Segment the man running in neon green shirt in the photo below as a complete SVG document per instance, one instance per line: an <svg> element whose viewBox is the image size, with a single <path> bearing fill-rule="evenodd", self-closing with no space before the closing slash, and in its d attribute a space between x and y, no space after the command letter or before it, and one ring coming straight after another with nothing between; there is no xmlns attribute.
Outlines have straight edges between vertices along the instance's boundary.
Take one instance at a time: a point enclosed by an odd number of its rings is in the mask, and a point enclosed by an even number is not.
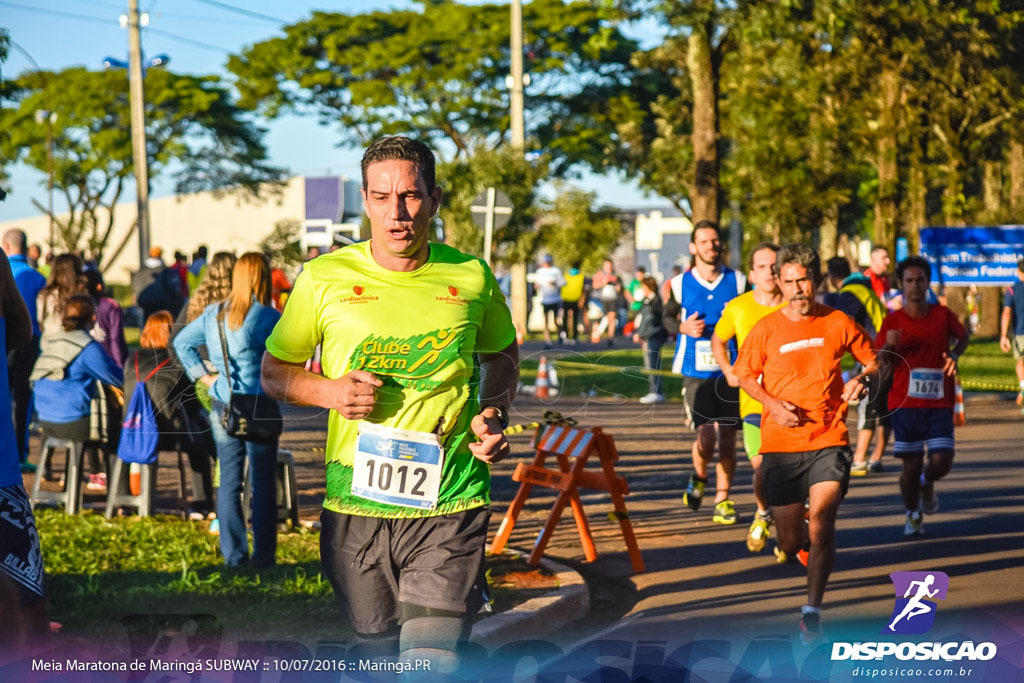
<svg viewBox="0 0 1024 683"><path fill-rule="evenodd" d="M322 569L345 604L364 656L400 653L403 660L428 659L434 673L457 667L456 644L468 634L469 617L482 606L484 585L483 560L489 501L489 467L510 452L503 430L518 377L518 350L511 318L495 278L485 263L443 244L429 242L431 223L441 201L441 188L435 185L433 153L425 145L402 137L380 138L367 149L362 161L364 206L371 225L371 241L348 246L307 263L267 344L262 380L269 393L285 401L330 409L326 455L327 488L321 520ZM323 377L304 370L303 365L321 343Z"/></svg>

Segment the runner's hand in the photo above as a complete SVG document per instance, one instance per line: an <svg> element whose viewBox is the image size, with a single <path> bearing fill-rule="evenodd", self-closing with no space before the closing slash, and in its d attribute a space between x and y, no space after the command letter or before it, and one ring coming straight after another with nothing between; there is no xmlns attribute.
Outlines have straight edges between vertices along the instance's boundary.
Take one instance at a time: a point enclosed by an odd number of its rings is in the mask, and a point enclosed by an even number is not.
<svg viewBox="0 0 1024 683"><path fill-rule="evenodd" d="M849 402L861 398L866 392L866 387L859 377L854 377L845 384L842 395L843 402Z"/></svg>
<svg viewBox="0 0 1024 683"><path fill-rule="evenodd" d="M788 402L776 399L772 399L763 406L769 413L771 418L777 423L785 427L797 427L800 423L799 417L796 413L796 406Z"/></svg>
<svg viewBox="0 0 1024 683"><path fill-rule="evenodd" d="M486 417L481 413L474 417L471 424L472 431L481 441L469 443L469 449L475 457L484 462L495 463L505 458L510 452L510 446L503 432L500 420L485 408L490 416Z"/></svg>
<svg viewBox="0 0 1024 683"><path fill-rule="evenodd" d="M947 352L943 354L944 358L944 364L943 371L946 376L953 376L956 374L958 361Z"/></svg>
<svg viewBox="0 0 1024 683"><path fill-rule="evenodd" d="M706 324L703 320L698 318L699 312L695 311L680 324L680 332L694 338L699 338L703 336Z"/></svg>
<svg viewBox="0 0 1024 683"><path fill-rule="evenodd" d="M901 330L888 330L887 332L885 346L890 348L898 346L901 336Z"/></svg>
<svg viewBox="0 0 1024 683"><path fill-rule="evenodd" d="M372 412L375 401L375 388L382 386L383 382L370 372L354 370L333 381L337 388L338 403L333 408L346 419L355 420L365 418Z"/></svg>
<svg viewBox="0 0 1024 683"><path fill-rule="evenodd" d="M730 368L729 369L723 368L722 371L725 378L727 382L730 387L739 387L740 385L739 379L735 372Z"/></svg>
<svg viewBox="0 0 1024 683"><path fill-rule="evenodd" d="M1011 350L1011 343L1009 337L1005 335L1001 337L999 344L1000 350L1004 353L1009 353Z"/></svg>

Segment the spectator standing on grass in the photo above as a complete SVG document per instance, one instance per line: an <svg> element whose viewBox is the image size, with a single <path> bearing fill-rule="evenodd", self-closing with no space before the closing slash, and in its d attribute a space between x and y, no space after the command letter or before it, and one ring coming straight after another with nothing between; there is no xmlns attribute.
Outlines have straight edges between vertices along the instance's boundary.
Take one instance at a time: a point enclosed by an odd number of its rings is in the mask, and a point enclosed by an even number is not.
<svg viewBox="0 0 1024 683"><path fill-rule="evenodd" d="M1003 353L1008 353L1012 352L1015 363L1016 376L1019 388L1016 399L1016 406L1024 405L1024 257L1017 262L1017 273L1018 281L1008 288L1004 296L1003 308L1000 320L1000 348Z"/></svg>
<svg viewBox="0 0 1024 683"><path fill-rule="evenodd" d="M102 275L98 270L90 269L85 273L87 290L94 300L97 321L90 333L102 346L118 365L123 368L128 356L128 348L124 333L124 314L118 303L108 295Z"/></svg>
<svg viewBox="0 0 1024 683"><path fill-rule="evenodd" d="M585 284L586 279L580 268L580 262L575 262L568 272L565 277L565 284L561 289L562 324L561 337L567 345L575 345L578 339L578 330L581 320L581 316L585 310Z"/></svg>
<svg viewBox="0 0 1024 683"><path fill-rule="evenodd" d="M534 283L539 295L543 313L543 335L546 349L552 348L550 329L553 325L557 329L557 320L562 298L561 289L566 283L561 270L554 266L554 260L552 255L546 254L542 260L543 265L534 273Z"/></svg>
<svg viewBox="0 0 1024 683"><path fill-rule="evenodd" d="M45 278L33 268L24 254L27 237L23 231L15 229L4 234L2 247L8 258L16 287L27 307L31 324L31 340L19 347L7 346L6 363L8 375L8 388L12 399L16 440L22 471L35 472L35 466L28 461L29 439L29 424L32 411L32 391L29 376L40 350L40 332L37 314L37 296L46 284Z"/></svg>
<svg viewBox="0 0 1024 683"><path fill-rule="evenodd" d="M20 659L45 647L49 632L48 607L44 589L44 569L39 540L31 505L22 478L19 453L11 412L12 404L8 378L0 377L0 492L0 616L0 665L9 659ZM21 296L5 254L0 253L0 355L29 345L34 337L33 325L26 302ZM7 364L0 366L0 375L7 372Z"/></svg>
<svg viewBox="0 0 1024 683"><path fill-rule="evenodd" d="M662 378L659 373L661 368L660 352L668 337L663 322L663 309L656 280L649 276L644 278L637 292L639 299L640 307L634 320L635 324L634 341L642 344L644 368L649 371L649 392L638 400L643 404L652 404L664 402L664 396L661 391Z"/></svg>
<svg viewBox="0 0 1024 683"><path fill-rule="evenodd" d="M277 439L264 443L243 440L228 434L220 419L231 400L232 393L254 395L265 394L260 378L260 364L269 334L281 315L271 306L270 266L261 253L249 252L240 257L233 270L231 291L225 302L211 304L174 338L174 349L191 381L201 380L209 389L212 402L211 421L220 469L220 480L217 503L221 551L227 566L248 565L258 569L274 565L276 552L277 501L276 497ZM244 479L244 465L248 461L252 486L252 509L253 549L250 557L246 523L241 501ZM205 345L214 373L210 371L197 350ZM221 338L222 329L228 354L225 359Z"/></svg>
<svg viewBox="0 0 1024 683"><path fill-rule="evenodd" d="M623 296L623 284L621 278L615 270L613 262L609 259L604 259L601 268L592 278L592 289L594 297L601 307L602 315L601 326L605 327L608 335L607 345L612 348L619 324L618 312L620 300Z"/></svg>
<svg viewBox="0 0 1024 683"><path fill-rule="evenodd" d="M631 319L640 311L643 301L643 296L641 290L642 283L647 276L646 268L638 265L633 278L626 289L625 294L629 307L629 311L628 315Z"/></svg>

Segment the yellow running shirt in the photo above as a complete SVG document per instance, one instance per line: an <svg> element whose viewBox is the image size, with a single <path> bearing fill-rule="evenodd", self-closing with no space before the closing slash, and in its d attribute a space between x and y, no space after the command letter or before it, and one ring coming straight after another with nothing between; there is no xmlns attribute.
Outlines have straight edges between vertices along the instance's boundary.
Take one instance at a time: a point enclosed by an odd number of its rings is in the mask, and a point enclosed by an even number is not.
<svg viewBox="0 0 1024 683"><path fill-rule="evenodd" d="M385 383L377 389L375 407L365 421L383 426L429 433L439 432L445 453L436 508L416 509L367 500L351 493L358 421L350 421L331 410L328 421L325 509L348 514L385 517L424 517L448 514L489 504L489 467L469 452L471 419L480 411L477 394L479 371L472 354L500 352L516 340L510 314L495 278L484 262L443 244L431 243L428 262L412 273L385 270L372 259L369 241L351 245L309 261L299 276L281 318L267 342L267 350L282 361L300 363L312 357L316 345L322 344L321 364L325 377L336 378L356 369L372 372Z"/></svg>
<svg viewBox="0 0 1024 683"><path fill-rule="evenodd" d="M742 348L744 341L757 322L767 315L783 307L785 302L779 304L775 306L764 306L758 303L754 297L754 290L743 294L729 301L723 311L720 319L715 328L714 332L721 340L726 342L735 337L739 348ZM762 405L740 388L740 417L744 418L750 415L760 415L762 411Z"/></svg>

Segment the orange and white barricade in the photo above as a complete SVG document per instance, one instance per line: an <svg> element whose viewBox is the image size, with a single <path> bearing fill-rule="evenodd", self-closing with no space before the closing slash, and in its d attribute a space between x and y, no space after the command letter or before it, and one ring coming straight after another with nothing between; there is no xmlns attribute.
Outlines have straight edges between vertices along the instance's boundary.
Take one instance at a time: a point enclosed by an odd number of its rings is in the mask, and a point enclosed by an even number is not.
<svg viewBox="0 0 1024 683"><path fill-rule="evenodd" d="M597 426L588 430L561 425L548 425L537 432L532 445L537 450L531 465L518 464L511 478L520 483L519 489L499 527L489 551L493 553L500 553L507 543L517 519L534 485L555 489L560 492L528 559L528 564L537 565L567 504L571 506L586 560L596 560L597 553L580 497L579 488L607 491L610 495L615 509L608 517L618 521L635 572L642 573L645 568L624 500L629 491L626 480L615 473L614 463L619 459L613 438ZM585 470L589 459L594 452L598 455L601 470ZM550 455L555 458L557 469L543 466Z"/></svg>

